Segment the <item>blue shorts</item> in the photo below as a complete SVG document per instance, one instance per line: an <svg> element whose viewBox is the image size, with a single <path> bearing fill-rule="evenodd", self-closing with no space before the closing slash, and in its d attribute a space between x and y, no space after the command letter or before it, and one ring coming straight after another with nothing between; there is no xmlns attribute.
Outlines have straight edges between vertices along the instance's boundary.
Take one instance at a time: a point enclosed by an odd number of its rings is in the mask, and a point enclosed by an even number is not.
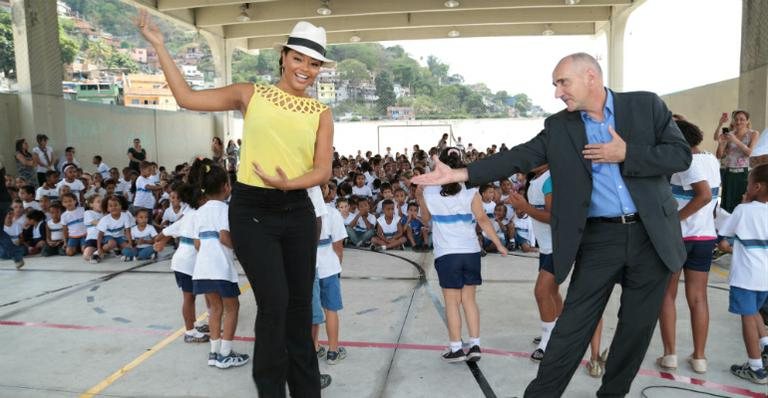
<svg viewBox="0 0 768 398"><path fill-rule="evenodd" d="M687 257L683 268L695 271L706 272L710 272L711 264L713 257L713 252L716 245L715 240L707 240L703 241L684 241Z"/></svg>
<svg viewBox="0 0 768 398"><path fill-rule="evenodd" d="M550 273L554 275L555 273L554 269L553 254L547 254L539 253L539 271L545 271Z"/></svg>
<svg viewBox="0 0 768 398"><path fill-rule="evenodd" d="M81 247L85 247L86 241L84 236L82 237L73 238L71 237L67 239L66 247L76 247L74 248Z"/></svg>
<svg viewBox="0 0 768 398"><path fill-rule="evenodd" d="M226 298L238 297L241 293L238 285L239 284L224 280L217 280L204 279L200 280L193 280L193 292L195 295L209 293L215 293L220 295L221 297Z"/></svg>
<svg viewBox="0 0 768 398"><path fill-rule="evenodd" d="M493 244L493 242L489 239L485 237L483 237L483 248L487 247ZM499 239L502 245L506 247L507 242L505 237L499 237Z"/></svg>
<svg viewBox="0 0 768 398"><path fill-rule="evenodd" d="M313 285L312 300L312 325L318 325L324 323L325 319L324 312L321 305L320 296L320 291L319 280L316 274Z"/></svg>
<svg viewBox="0 0 768 398"><path fill-rule="evenodd" d="M126 238L122 236L118 237L110 236L104 236L102 240L102 245L108 244L110 240L114 240L119 248L122 244L126 242Z"/></svg>
<svg viewBox="0 0 768 398"><path fill-rule="evenodd" d="M740 315L744 315L746 316L758 314L761 307L765 304L768 297L768 291L754 291L732 286L731 285L729 296L729 312Z"/></svg>
<svg viewBox="0 0 768 398"><path fill-rule="evenodd" d="M530 241L524 238L520 235L516 233L514 241L515 241L516 247L518 247L523 248L521 247L525 244L531 245Z"/></svg>
<svg viewBox="0 0 768 398"><path fill-rule="evenodd" d="M193 283L192 276L178 271L174 271L174 273L177 285L183 292L188 293L193 293Z"/></svg>
<svg viewBox="0 0 768 398"><path fill-rule="evenodd" d="M338 311L343 309L342 298L340 283L340 274L336 274L325 278L319 279L320 295L321 306L326 310L333 311Z"/></svg>
<svg viewBox="0 0 768 398"><path fill-rule="evenodd" d="M97 248L98 247L96 239L86 239L83 247L86 248L90 247L95 248Z"/></svg>
<svg viewBox="0 0 768 398"><path fill-rule="evenodd" d="M461 289L466 285L482 285L480 261L481 257L479 252L476 253L447 254L435 259L435 267L438 275L440 288Z"/></svg>

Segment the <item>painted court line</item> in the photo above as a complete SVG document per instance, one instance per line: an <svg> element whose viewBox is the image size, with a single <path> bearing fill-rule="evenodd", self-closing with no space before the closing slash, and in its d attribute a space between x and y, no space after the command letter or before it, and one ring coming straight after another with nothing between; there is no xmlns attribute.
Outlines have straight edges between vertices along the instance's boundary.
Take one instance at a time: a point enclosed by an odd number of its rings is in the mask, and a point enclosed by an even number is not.
<svg viewBox="0 0 768 398"><path fill-rule="evenodd" d="M183 328L174 332L137 328L129 328L94 326L14 321L0 321L0 326L42 328L65 330L76 330L128 334L140 334L156 336L165 336L167 337L136 359L113 374L92 388L80 397L93 397L139 364L183 334ZM668 380L680 383L698 386L712 390L730 393L753 398L764 398L765 394L739 387L712 382L706 380L694 378L648 369L640 369L638 375ZM339 343L347 347L431 351L439 352L445 350L445 345L431 345L407 343L393 343L350 341L343 341ZM531 353L484 348L483 354L527 359ZM235 336L235 340L246 342L252 342L256 339L251 336ZM582 361L582 365L586 365L587 361ZM327 344L326 340L320 343ZM205 314L198 319L202 319Z"/></svg>

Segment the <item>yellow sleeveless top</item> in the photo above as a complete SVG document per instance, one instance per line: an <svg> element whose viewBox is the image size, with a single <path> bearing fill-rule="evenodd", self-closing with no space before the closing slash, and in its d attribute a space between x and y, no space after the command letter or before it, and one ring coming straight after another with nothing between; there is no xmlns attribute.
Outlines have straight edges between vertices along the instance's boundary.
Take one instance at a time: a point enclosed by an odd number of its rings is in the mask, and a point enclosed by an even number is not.
<svg viewBox="0 0 768 398"><path fill-rule="evenodd" d="M290 180L310 171L313 167L316 134L319 124L320 114L329 107L314 99L291 95L272 85L268 86L256 84L244 118L240 165L237 175L238 182L253 186L269 188L253 170L252 162L257 162L269 174L276 174L276 166L282 167Z"/></svg>

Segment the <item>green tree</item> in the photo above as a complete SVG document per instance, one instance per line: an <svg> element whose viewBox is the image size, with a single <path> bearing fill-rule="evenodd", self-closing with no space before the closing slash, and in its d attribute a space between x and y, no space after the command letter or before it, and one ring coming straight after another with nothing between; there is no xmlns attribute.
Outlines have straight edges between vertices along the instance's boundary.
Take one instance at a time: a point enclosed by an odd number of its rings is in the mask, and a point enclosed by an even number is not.
<svg viewBox="0 0 768 398"><path fill-rule="evenodd" d="M437 57L430 55L427 59L427 66L432 75L436 77L441 84L448 75L449 66L441 62Z"/></svg>
<svg viewBox="0 0 768 398"><path fill-rule="evenodd" d="M98 65L106 65L107 60L112 56L113 49L108 45L99 39L88 42L87 55L89 59L93 61Z"/></svg>
<svg viewBox="0 0 768 398"><path fill-rule="evenodd" d="M379 114L386 114L387 107L394 105L396 101L396 97L394 91L391 74L386 71L382 71L375 77L376 95L379 97L376 103Z"/></svg>
<svg viewBox="0 0 768 398"><path fill-rule="evenodd" d="M369 81L371 76L365 64L355 59L345 59L337 64L337 70L342 80L349 80L351 86L358 87L363 81Z"/></svg>
<svg viewBox="0 0 768 398"><path fill-rule="evenodd" d="M257 61L256 68L260 74L265 75L279 76L280 72L279 69L279 65L280 53L272 49L268 49L266 50L261 50L257 57Z"/></svg>
<svg viewBox="0 0 768 398"><path fill-rule="evenodd" d="M0 71L7 77L15 78L15 72L16 68L15 63L14 44L11 18L8 12L0 10Z"/></svg>
<svg viewBox="0 0 768 398"><path fill-rule="evenodd" d="M126 54L122 52L117 51L113 51L109 57L106 61L106 66L111 69L125 69L129 73L136 73L139 69L138 65L131 57Z"/></svg>
<svg viewBox="0 0 768 398"><path fill-rule="evenodd" d="M421 68L417 62L410 57L404 56L392 60L388 69L392 72L394 81L405 87L412 87L419 75L419 71Z"/></svg>
<svg viewBox="0 0 768 398"><path fill-rule="evenodd" d="M519 93L513 97L514 103L514 107L522 116L526 116L530 111L533 105L529 97L524 93Z"/></svg>

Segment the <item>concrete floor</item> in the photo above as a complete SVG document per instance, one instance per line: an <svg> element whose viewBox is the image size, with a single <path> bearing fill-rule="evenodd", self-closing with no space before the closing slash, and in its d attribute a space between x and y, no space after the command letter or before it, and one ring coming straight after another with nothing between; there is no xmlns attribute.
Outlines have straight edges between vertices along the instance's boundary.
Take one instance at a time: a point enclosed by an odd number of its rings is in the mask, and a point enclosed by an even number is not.
<svg viewBox="0 0 768 398"><path fill-rule="evenodd" d="M65 397L88 396L133 397L256 397L249 366L219 371L206 365L207 344L185 344L180 336L180 296L167 260L152 264L122 263L113 258L94 266L76 258L31 258L20 272L8 261L0 262L0 337L7 345L0 362L0 397ZM537 368L527 357L534 348L530 340L539 333L538 315L532 293L537 270L537 258L490 255L483 259L484 285L478 290L484 355L477 367L440 362L439 357L447 342L440 293L430 254L394 251L386 255L358 250L346 250L342 283L345 308L341 313L341 337L350 355L335 367L320 363L321 371L333 375L333 384L322 393L327 397L520 397ZM675 373L658 372L653 361L663 352L657 331L629 397L700 397L702 392L729 397L768 397L768 388L740 380L728 373L730 364L746 361L738 317L728 313L727 259L711 271L709 293L711 321L707 351L710 371L705 375L694 374L683 361L692 347L687 306L682 296L678 300L678 343L680 366ZM256 309L251 291L242 294L235 351L251 352ZM600 383L580 368L565 393L566 397L593 397ZM615 329L619 289L615 290L604 317L603 345L608 347ZM426 283L420 283L419 266L425 270ZM204 300L198 300L198 314L204 313Z"/></svg>

